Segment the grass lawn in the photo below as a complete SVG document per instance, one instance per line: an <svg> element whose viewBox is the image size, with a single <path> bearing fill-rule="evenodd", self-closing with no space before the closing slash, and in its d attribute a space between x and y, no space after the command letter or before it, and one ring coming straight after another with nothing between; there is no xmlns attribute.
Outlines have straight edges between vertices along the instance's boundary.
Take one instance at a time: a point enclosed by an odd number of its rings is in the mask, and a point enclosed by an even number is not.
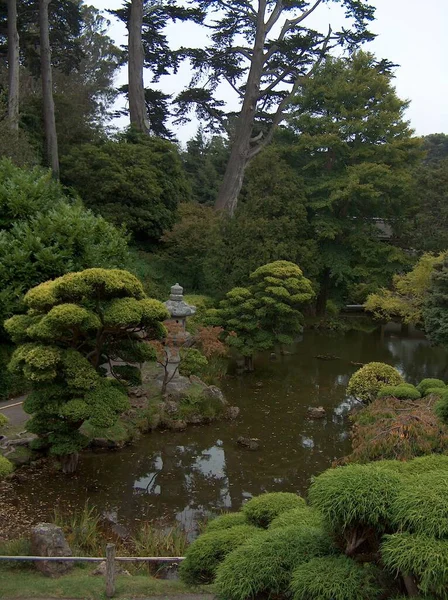
<svg viewBox="0 0 448 600"><path fill-rule="evenodd" d="M0 566L0 599L17 599L58 598L96 600L105 599L105 577L89 575L95 567L84 568L76 566L72 573L57 579L48 578L32 569L19 567L11 568ZM192 590L179 581L173 581L157 579L147 575L137 575L135 576L117 576L115 598L126 599L155 596L166 597L179 596L183 594L195 594L197 599L202 594L211 594L210 586L205 586Z"/></svg>

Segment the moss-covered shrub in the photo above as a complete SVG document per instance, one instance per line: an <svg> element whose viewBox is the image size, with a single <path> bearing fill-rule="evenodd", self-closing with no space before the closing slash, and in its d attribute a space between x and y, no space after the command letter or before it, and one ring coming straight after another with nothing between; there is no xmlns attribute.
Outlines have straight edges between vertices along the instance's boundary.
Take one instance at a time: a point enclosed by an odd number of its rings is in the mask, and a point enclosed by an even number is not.
<svg viewBox="0 0 448 600"><path fill-rule="evenodd" d="M242 508L248 522L256 526L266 528L270 525L274 518L283 513L294 508L305 506L305 500L294 493L278 492L276 493L267 493L251 499Z"/></svg>
<svg viewBox="0 0 448 600"><path fill-rule="evenodd" d="M259 594L272 595L286 593L290 584L293 569L315 557L331 554L335 550L329 537L322 529L304 527L290 526L283 528L275 529L262 533L227 556L218 569L215 583L218 597L223 600L244 600L255 597Z"/></svg>
<svg viewBox="0 0 448 600"><path fill-rule="evenodd" d="M412 532L437 538L448 537L448 471L440 471L436 470L408 478L400 487L392 502L392 509L393 521L397 528L402 528Z"/></svg>
<svg viewBox="0 0 448 600"><path fill-rule="evenodd" d="M351 376L347 389L347 393L355 397L364 402L370 402L375 399L380 389L386 386L397 386L405 382L399 372L391 366L384 363L372 362L362 367Z"/></svg>
<svg viewBox="0 0 448 600"><path fill-rule="evenodd" d="M320 512L306 505L304 505L294 509L286 511L275 518L269 526L269 529L275 529L292 525L298 526L319 527L323 527L323 519Z"/></svg>
<svg viewBox="0 0 448 600"><path fill-rule="evenodd" d="M403 473L413 476L424 474L435 471L441 473L444 477L448 475L448 455L434 454L430 454L430 455L418 457L408 462L399 462ZM389 461L381 461L385 463Z"/></svg>
<svg viewBox="0 0 448 600"><path fill-rule="evenodd" d="M430 389L441 389L446 388L446 383L439 379L430 378L426 378L421 381L417 386L417 390L418 389L422 396L428 395Z"/></svg>
<svg viewBox="0 0 448 600"><path fill-rule="evenodd" d="M381 388L378 393L377 398L394 397L398 399L405 399L414 400L418 399L422 396L415 386L408 384L401 384L397 386L386 386Z"/></svg>
<svg viewBox="0 0 448 600"><path fill-rule="evenodd" d="M0 456L0 479L1 479L12 473L14 469L13 465L8 459L1 455Z"/></svg>
<svg viewBox="0 0 448 600"><path fill-rule="evenodd" d="M448 425L448 392L444 391L441 394L439 399L435 405L434 409L437 416L442 422Z"/></svg>
<svg viewBox="0 0 448 600"><path fill-rule="evenodd" d="M5 426L8 424L9 420L3 413L0 413L0 428L4 427Z"/></svg>
<svg viewBox="0 0 448 600"><path fill-rule="evenodd" d="M309 490L309 497L311 505L320 511L328 524L334 528L344 530L361 524L371 526L381 530L391 521L391 504L395 497L401 484L400 476L392 471L378 468L373 464L367 465L350 465L325 471L314 480Z"/></svg>
<svg viewBox="0 0 448 600"><path fill-rule="evenodd" d="M427 594L434 594L440 599L444 600L448 599L448 540L437 540L428 536L405 532L384 536L383 542L381 546L381 554L384 565L392 572L406 574L412 574L417 578L419 590Z"/></svg>
<svg viewBox="0 0 448 600"><path fill-rule="evenodd" d="M185 583L192 584L201 584L210 583L214 579L218 565L222 562L227 555L255 535L262 533L256 527L249 525L243 525L232 528L211 531L202 535L193 542L186 551L185 560L181 563L179 572L181 578Z"/></svg>
<svg viewBox="0 0 448 600"><path fill-rule="evenodd" d="M233 528L234 527L248 524L246 518L245 514L241 512L236 512L232 513L224 514L210 520L207 524L205 531L206 532Z"/></svg>
<svg viewBox="0 0 448 600"><path fill-rule="evenodd" d="M370 565L359 565L354 561L343 556L315 558L297 567L292 576L291 589L293 600L373 600L381 595L381 589L376 581L378 572Z"/></svg>

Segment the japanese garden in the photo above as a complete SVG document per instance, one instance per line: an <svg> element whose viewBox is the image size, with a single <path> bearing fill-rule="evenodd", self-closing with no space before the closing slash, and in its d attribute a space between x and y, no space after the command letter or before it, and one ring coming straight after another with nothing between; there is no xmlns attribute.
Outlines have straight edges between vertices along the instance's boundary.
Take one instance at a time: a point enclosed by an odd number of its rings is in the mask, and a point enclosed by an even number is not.
<svg viewBox="0 0 448 600"><path fill-rule="evenodd" d="M448 600L448 132L417 133L407 115L413 100L401 98L394 83L401 66L374 52L377 1L371 0L120 0L104 4L86 0L5 0L0 7L0 598L163 598L217 600Z"/></svg>

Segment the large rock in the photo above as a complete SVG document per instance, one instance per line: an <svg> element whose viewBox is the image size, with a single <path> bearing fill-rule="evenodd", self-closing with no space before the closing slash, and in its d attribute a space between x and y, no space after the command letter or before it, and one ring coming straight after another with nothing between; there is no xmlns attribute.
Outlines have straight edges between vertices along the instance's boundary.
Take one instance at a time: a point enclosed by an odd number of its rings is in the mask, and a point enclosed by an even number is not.
<svg viewBox="0 0 448 600"><path fill-rule="evenodd" d="M72 557L72 552L63 534L62 528L53 524L41 523L32 528L31 534L31 553L35 556L53 557L57 556ZM36 568L48 577L57 577L66 574L72 570L74 565L73 561L35 561Z"/></svg>
<svg viewBox="0 0 448 600"><path fill-rule="evenodd" d="M218 401L224 408L228 404L221 389L216 386L211 385L204 388L203 395L205 398Z"/></svg>
<svg viewBox="0 0 448 600"><path fill-rule="evenodd" d="M227 409L225 416L228 419L233 420L237 418L239 416L240 412L240 408L235 406L229 406Z"/></svg>
<svg viewBox="0 0 448 600"><path fill-rule="evenodd" d="M307 414L308 418L315 419L320 419L325 418L326 414L326 410L321 406L317 407L309 407L307 411Z"/></svg>

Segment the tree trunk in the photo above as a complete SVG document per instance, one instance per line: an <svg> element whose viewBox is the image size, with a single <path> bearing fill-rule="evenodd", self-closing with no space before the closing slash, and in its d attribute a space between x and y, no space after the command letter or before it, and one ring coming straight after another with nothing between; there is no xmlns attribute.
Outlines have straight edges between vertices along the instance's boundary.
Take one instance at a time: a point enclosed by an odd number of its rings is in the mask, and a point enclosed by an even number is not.
<svg viewBox="0 0 448 600"><path fill-rule="evenodd" d="M148 134L150 130L150 126L146 109L143 75L144 61L144 51L142 41L143 9L143 4L144 0L132 0L128 25L128 91L130 118L131 126L143 133Z"/></svg>
<svg viewBox="0 0 448 600"><path fill-rule="evenodd" d="M317 297L316 304L316 316L325 316L330 284L330 269L325 268L322 276L319 293Z"/></svg>
<svg viewBox="0 0 448 600"><path fill-rule="evenodd" d="M58 145L55 118L55 110L54 106L50 41L49 36L49 24L48 9L51 0L39 0L39 16L40 38L41 72L43 101L44 123L47 160L55 178L59 178L59 168Z"/></svg>
<svg viewBox="0 0 448 600"><path fill-rule="evenodd" d="M64 474L71 474L75 472L78 466L79 460L79 453L76 452L68 455L64 455L60 457L61 466Z"/></svg>
<svg viewBox="0 0 448 600"><path fill-rule="evenodd" d="M245 356L244 359L245 370L248 372L252 372L254 371L253 356Z"/></svg>
<svg viewBox="0 0 448 600"><path fill-rule="evenodd" d="M267 4L267 0L259 0L256 35L250 69L241 112L237 124L235 137L232 144L230 156L215 204L215 210L224 210L232 216L236 208L244 177L244 173L249 161L250 146L260 87L261 77L263 71L264 53L264 46L266 35L266 26L264 21Z"/></svg>
<svg viewBox="0 0 448 600"><path fill-rule="evenodd" d="M8 118L11 130L17 133L19 126L19 37L17 27L17 7L16 0L8 0L8 78Z"/></svg>
<svg viewBox="0 0 448 600"><path fill-rule="evenodd" d="M415 579L413 575L407 574L403 576L403 580L409 597L416 597L420 595L420 591L418 587Z"/></svg>

